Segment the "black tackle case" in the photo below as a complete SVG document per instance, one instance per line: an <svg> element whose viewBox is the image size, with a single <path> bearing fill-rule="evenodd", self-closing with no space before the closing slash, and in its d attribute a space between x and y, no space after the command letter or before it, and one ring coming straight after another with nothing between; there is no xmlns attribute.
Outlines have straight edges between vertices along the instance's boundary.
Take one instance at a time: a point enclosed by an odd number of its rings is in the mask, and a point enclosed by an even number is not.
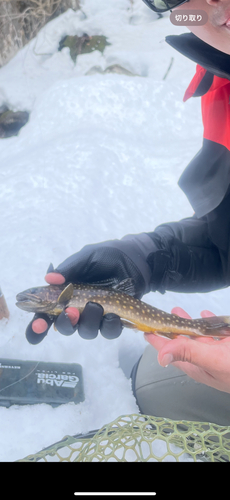
<svg viewBox="0 0 230 500"><path fill-rule="evenodd" d="M37 361L28 361L12 359L4 359L0 358L0 406L8 407L12 405L20 405L45 403L54 407L71 402L77 404L84 401L84 393L82 367L78 364L57 363Z"/></svg>

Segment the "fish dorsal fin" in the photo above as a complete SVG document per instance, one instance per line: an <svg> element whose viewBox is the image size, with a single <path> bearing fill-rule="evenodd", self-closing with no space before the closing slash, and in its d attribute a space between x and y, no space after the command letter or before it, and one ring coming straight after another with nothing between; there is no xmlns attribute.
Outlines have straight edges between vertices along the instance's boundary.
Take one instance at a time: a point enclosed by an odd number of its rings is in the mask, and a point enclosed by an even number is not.
<svg viewBox="0 0 230 500"><path fill-rule="evenodd" d="M111 288L114 290L118 292L125 293L134 297L137 292L137 290L135 286L135 282L132 278L128 278L123 280L119 282L117 278L112 278L108 279L94 282L91 282L90 285L100 287Z"/></svg>
<svg viewBox="0 0 230 500"><path fill-rule="evenodd" d="M112 288L117 291L123 293L125 293L129 295L134 296L136 292L135 287L135 283L133 279L129 278L126 279L113 286Z"/></svg>
<svg viewBox="0 0 230 500"><path fill-rule="evenodd" d="M71 283L67 285L61 293L58 298L57 303L63 303L67 302L72 298L74 290L74 288L72 283Z"/></svg>

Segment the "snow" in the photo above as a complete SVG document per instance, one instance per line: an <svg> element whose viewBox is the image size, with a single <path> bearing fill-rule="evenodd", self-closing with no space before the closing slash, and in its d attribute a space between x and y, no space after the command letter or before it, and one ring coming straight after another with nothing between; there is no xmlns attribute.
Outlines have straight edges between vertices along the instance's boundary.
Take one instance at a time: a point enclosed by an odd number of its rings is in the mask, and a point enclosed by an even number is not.
<svg viewBox="0 0 230 500"><path fill-rule="evenodd" d="M69 404L54 408L44 404L32 406L13 406L8 409L0 407L0 461L13 461L34 453L69 434L83 433L100 427L121 415L138 412L130 383L118 363L129 354L134 362L142 353L146 345L142 333L134 333L125 329L119 339L109 341L100 336L89 342L76 335L66 337L51 329L44 341L35 347L26 342L24 332L32 316L16 308L15 297L17 293L32 286L41 286L50 262L55 266L87 244L121 237L127 234L152 231L158 224L191 216L193 210L177 184L178 177L202 145L202 125L199 98L182 103L183 95L195 71L195 64L178 53L165 43L165 35L185 33L187 28L172 25L167 14L160 20L141 1L117 0L84 0L82 10L77 12L70 10L51 22L5 66L0 69L0 105L5 101L15 110L27 110L31 113L29 123L20 131L19 136L0 140L0 227L1 241L0 254L1 268L0 283L10 311L10 319L1 321L0 354L2 358L78 363L83 367L85 401L79 405ZM143 300L168 312L176 305L183 307L194 317L198 317L201 309L210 309L216 314L225 314L229 304L227 289L206 294L149 294ZM68 48L58 51L59 40L67 34L85 33L106 35L111 45L107 46L103 54L99 52L78 56L76 66L71 59ZM118 64L139 75L134 77L112 74L84 75L95 65L103 69L112 64ZM174 61L167 78L162 80L173 56Z"/></svg>

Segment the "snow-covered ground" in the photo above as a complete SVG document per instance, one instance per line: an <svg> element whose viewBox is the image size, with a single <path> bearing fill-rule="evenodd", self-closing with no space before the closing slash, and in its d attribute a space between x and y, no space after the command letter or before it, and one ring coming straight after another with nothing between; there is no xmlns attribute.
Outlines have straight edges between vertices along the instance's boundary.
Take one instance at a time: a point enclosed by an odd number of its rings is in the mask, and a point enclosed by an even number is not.
<svg viewBox="0 0 230 500"><path fill-rule="evenodd" d="M31 113L29 122L16 137L0 140L0 260L1 264L0 283L10 310L10 319L0 322L0 357L4 358L79 363L83 366L85 401L79 405L69 404L54 408L47 405L0 407L0 461L14 461L36 452L69 434L74 434L98 428L123 414L134 413L138 411L131 389L131 385L119 365L119 359L130 353L136 360L146 346L142 333L134 333L125 329L119 339L109 342L100 336L91 342L82 339L76 334L68 338L51 329L44 341L35 347L27 343L24 332L32 316L14 307L16 293L32 286L42 285L50 261L55 266L87 244L121 237L126 234L152 231L158 224L191 216L192 210L186 198L177 185L180 174L202 145L202 125L199 98L182 103L184 92L195 72L195 64L168 46L164 39L168 34L179 34L188 30L171 25L168 14L160 20L139 0L96 0L84 0L81 11L74 12L70 10L50 23L4 67L0 69L0 105L5 101L15 110L27 110ZM218 314L225 314L229 306L229 292L225 290L206 294L149 294L143 300L168 312L176 305L183 307L194 317L198 317L201 309L209 309ZM84 34L82 33L106 35L110 43L102 55L99 51L78 56L76 66L70 57L68 48L58 51L59 41L67 34ZM103 69L112 64L119 64L139 75L134 77L112 74L84 75L95 65ZM162 80L173 56L174 62L166 80Z"/></svg>

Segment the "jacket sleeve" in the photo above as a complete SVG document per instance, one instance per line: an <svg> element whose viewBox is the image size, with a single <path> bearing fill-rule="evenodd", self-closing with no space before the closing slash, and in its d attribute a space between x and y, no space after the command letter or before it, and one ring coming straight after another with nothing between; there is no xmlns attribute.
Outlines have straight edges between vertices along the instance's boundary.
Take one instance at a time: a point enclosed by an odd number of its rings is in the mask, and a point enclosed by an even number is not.
<svg viewBox="0 0 230 500"><path fill-rule="evenodd" d="M210 291L223 288L227 286L223 270L223 257L217 247L212 242L209 236L208 224L205 217L198 219L194 216L177 222L163 224L157 227L153 233L148 233L154 242L156 247L155 252L149 256L148 262L152 270L152 277L151 290L163 293L167 290L177 292L197 293Z"/></svg>

